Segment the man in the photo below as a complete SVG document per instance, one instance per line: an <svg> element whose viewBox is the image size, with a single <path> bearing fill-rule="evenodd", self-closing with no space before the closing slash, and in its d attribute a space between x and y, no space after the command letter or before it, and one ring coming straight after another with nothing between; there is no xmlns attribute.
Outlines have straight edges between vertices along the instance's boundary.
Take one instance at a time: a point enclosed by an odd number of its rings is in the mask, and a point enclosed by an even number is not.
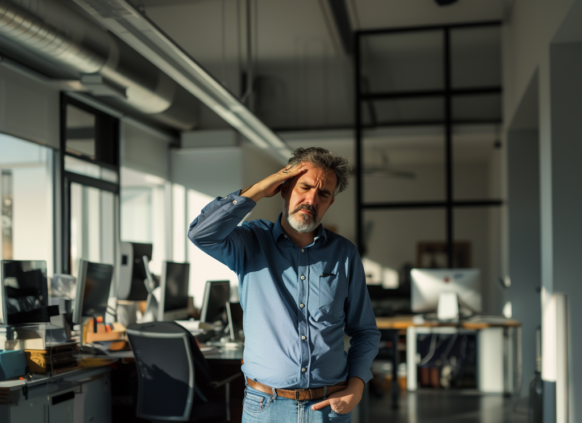
<svg viewBox="0 0 582 423"><path fill-rule="evenodd" d="M335 201L335 196L346 188L349 168L346 160L322 148L298 149L294 153L287 167L248 188L213 200L190 225L188 236L195 245L236 272L239 279L239 295L244 314L245 345L243 371L247 381L244 404L243 422L295 421L300 422L351 421L351 412L361 399L365 383L372 377L370 367L377 353L380 336L367 292L362 264L356 247L344 238L324 229L320 223L327 210ZM274 223L264 220L255 220L238 225L261 199L279 194L285 199L283 211ZM344 332L352 338L348 355L344 351Z"/></svg>

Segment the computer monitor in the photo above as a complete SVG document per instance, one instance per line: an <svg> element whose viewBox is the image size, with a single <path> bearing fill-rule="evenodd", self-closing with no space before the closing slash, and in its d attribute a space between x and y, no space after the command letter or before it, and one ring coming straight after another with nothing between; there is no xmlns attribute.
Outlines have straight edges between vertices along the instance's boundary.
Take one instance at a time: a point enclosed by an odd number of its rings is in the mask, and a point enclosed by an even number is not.
<svg viewBox="0 0 582 423"><path fill-rule="evenodd" d="M148 244L128 242L122 242L120 248L121 253L120 262L120 277L117 289L117 296L118 300L136 301L147 301L148 291L144 283L147 276L143 258L145 255L151 261L153 248L152 244Z"/></svg>
<svg viewBox="0 0 582 423"><path fill-rule="evenodd" d="M243 322L243 310L241 304L237 302L227 302L226 307L230 340L233 341L242 340Z"/></svg>
<svg viewBox="0 0 582 423"><path fill-rule="evenodd" d="M162 271L160 289L160 302L158 305L158 321L163 321L184 319L189 316L188 309L189 275L190 267L189 263L178 263L165 261L162 265Z"/></svg>
<svg viewBox="0 0 582 423"><path fill-rule="evenodd" d="M73 307L73 322L76 324L82 324L85 317L105 317L113 275L114 267L111 265L80 260L75 301Z"/></svg>
<svg viewBox="0 0 582 423"><path fill-rule="evenodd" d="M436 312L438 308L439 297L443 293L455 293L458 299L459 305L469 310L474 313L478 313L482 311L481 300L480 270L476 269L411 269L411 307L413 312L422 313Z"/></svg>
<svg viewBox="0 0 582 423"><path fill-rule="evenodd" d="M58 314L58 306L48 306L48 297L47 266L46 261L28 261L2 260L1 265L0 308L0 324L36 323L49 322L51 316Z"/></svg>
<svg viewBox="0 0 582 423"><path fill-rule="evenodd" d="M219 321L225 322L226 315L225 317L226 305L230 298L230 281L226 280L227 281L207 281L205 288L200 320L201 322L212 323Z"/></svg>

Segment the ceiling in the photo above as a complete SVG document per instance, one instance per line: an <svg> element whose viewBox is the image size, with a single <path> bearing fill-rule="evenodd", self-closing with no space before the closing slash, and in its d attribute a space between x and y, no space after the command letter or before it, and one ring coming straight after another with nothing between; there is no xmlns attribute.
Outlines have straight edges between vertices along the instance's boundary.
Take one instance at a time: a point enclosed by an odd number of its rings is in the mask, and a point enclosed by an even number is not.
<svg viewBox="0 0 582 423"><path fill-rule="evenodd" d="M231 63L245 52L245 18L246 2L237 0L129 0L144 9L146 14L197 60L203 64L225 60ZM259 61L292 60L300 56L321 57L321 53L333 55L344 54L328 4L328 0L251 0L253 33L257 40L255 46ZM350 17L352 30L432 25L493 20L502 20L512 0L460 0L455 4L439 7L434 0L344 0Z"/></svg>
<svg viewBox="0 0 582 423"><path fill-rule="evenodd" d="M304 65L310 61L325 69L344 67L351 72L352 65L343 49L327 0L250 0L253 61L256 67L281 66L301 78L314 71ZM146 15L197 61L235 93L239 92L240 74L246 60L246 1L232 0L129 0L145 10ZM441 7L433 0L344 0L349 13L352 30L450 24L496 20L503 20L512 4L512 0L460 0L452 5ZM443 138L441 134L425 137L417 135L405 137L377 137L366 144L366 150L375 151L380 148L386 150L394 163L406 164L412 161L443 162ZM467 162L490 160L497 129L491 127L456 138L457 151L456 160ZM353 156L353 133L346 138L320 139L312 137L305 139L310 145L334 146L338 153ZM491 41L489 37L481 37L477 31L473 37L454 38L456 48L466 50ZM424 50L433 45L423 39L421 45L412 45L405 51L392 51L391 54L408 55L413 51ZM302 141L285 138L292 148L301 145ZM442 38L439 34L437 51L441 51ZM352 93L353 87L335 87Z"/></svg>
<svg viewBox="0 0 582 423"><path fill-rule="evenodd" d="M363 160L366 165L380 165L382 161L382 154L389 156L391 165L404 166L413 164L444 165L445 138L442 126L426 126L422 127L379 128L375 130L365 131L363 140L364 152ZM499 150L494 146L499 139L499 127L495 125L457 125L453 131L454 163L489 163L497 158ZM330 149L335 153L346 157L350 162L354 162L354 148L353 131L345 130L331 131L295 132L283 134L285 141L293 148L314 146Z"/></svg>

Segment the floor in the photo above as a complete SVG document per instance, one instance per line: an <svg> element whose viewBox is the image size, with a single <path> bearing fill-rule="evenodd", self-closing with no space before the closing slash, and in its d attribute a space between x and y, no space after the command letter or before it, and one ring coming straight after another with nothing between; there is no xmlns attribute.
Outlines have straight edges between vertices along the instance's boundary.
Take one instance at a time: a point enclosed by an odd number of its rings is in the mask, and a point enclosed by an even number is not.
<svg viewBox="0 0 582 423"><path fill-rule="evenodd" d="M382 398L370 397L369 403L370 407L369 423L383 422L398 423L503 423L509 422L514 423L527 423L527 399L517 402L510 398L505 398L501 395L484 395L472 390L436 390L424 389L414 393L402 392L398 410L393 410L389 392L385 393Z"/></svg>

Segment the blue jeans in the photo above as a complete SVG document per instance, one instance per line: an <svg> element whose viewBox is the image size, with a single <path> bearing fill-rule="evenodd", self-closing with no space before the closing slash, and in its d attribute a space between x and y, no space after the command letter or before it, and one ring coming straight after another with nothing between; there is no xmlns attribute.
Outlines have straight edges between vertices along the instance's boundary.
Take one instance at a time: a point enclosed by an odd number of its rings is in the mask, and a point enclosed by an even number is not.
<svg viewBox="0 0 582 423"><path fill-rule="evenodd" d="M351 423L351 412L346 414L339 414L334 412L329 406L317 411L311 409L312 405L322 401L322 399L307 401L299 401L266 394L250 387L246 386L243 404L243 412L242 423L325 423L329 422L334 423Z"/></svg>

